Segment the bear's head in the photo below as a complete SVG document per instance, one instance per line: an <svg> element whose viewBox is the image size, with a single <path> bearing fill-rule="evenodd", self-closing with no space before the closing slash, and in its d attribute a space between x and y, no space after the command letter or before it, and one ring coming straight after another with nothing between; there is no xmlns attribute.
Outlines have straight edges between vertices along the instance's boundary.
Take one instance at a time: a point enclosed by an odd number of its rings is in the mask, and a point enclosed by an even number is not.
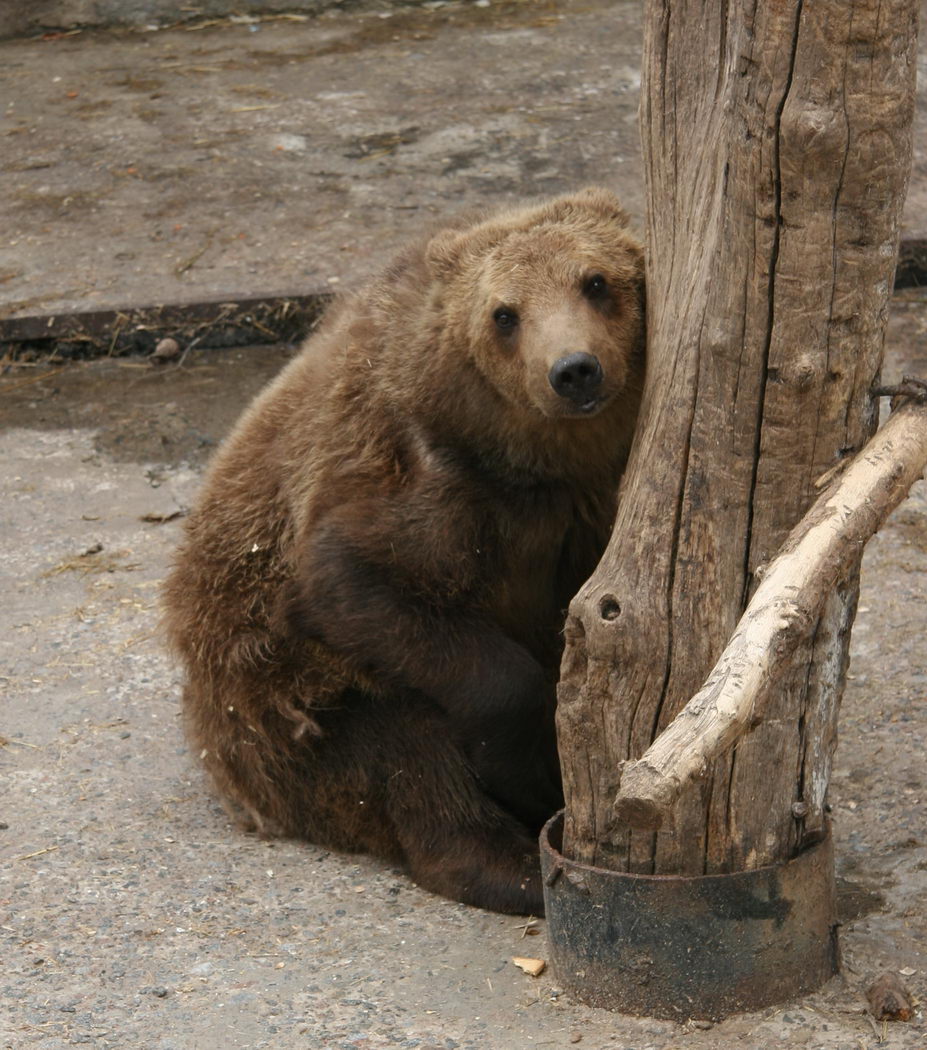
<svg viewBox="0 0 927 1050"><path fill-rule="evenodd" d="M628 230L628 219L614 195L603 189L589 189L533 207L508 212L465 229L444 231L432 239L427 250L428 265L440 287L445 322L456 344L465 343L477 369L494 389L511 404L539 412L549 419L595 417L632 384L639 393L643 364L644 320L644 264L642 247Z"/></svg>

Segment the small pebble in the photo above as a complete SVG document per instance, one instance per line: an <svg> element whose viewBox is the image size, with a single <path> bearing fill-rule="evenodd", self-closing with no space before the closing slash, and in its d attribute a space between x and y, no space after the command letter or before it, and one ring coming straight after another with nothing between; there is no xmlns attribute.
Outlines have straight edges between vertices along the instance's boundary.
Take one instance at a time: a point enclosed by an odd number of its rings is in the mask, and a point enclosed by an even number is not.
<svg viewBox="0 0 927 1050"><path fill-rule="evenodd" d="M171 338L163 338L157 343L155 348L151 355L152 360L159 362L164 362L172 359L178 356L180 352L180 347L177 341Z"/></svg>

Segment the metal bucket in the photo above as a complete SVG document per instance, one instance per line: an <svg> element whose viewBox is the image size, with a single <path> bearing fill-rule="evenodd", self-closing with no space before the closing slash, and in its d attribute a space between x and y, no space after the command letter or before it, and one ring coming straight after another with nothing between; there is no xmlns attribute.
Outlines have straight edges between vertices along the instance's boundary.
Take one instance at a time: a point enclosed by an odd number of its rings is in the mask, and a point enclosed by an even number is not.
<svg viewBox="0 0 927 1050"><path fill-rule="evenodd" d="M832 840L830 835L784 864L738 873L697 877L641 875L615 872L572 861L562 855L563 811L547 822L541 834L541 859L552 968L566 992L586 1004L622 1012L681 1020L688 1018L718 1020L735 1012L760 1009L814 991L837 972L839 962Z"/></svg>

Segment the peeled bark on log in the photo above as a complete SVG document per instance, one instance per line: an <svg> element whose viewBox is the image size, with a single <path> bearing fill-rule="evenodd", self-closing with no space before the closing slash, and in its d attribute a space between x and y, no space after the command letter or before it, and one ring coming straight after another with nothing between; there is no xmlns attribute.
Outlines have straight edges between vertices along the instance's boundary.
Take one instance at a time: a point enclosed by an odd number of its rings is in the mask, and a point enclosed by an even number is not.
<svg viewBox="0 0 927 1050"><path fill-rule="evenodd" d="M635 827L656 829L672 818L674 805L682 789L761 721L768 692L775 687L778 670L814 625L828 596L840 576L846 574L868 540L923 473L927 462L927 404L908 403L894 414L854 460L843 469L789 537L782 550L765 571L737 629L705 684L639 760L625 765L615 806L615 818Z"/></svg>
<svg viewBox="0 0 927 1050"><path fill-rule="evenodd" d="M703 683L743 614L759 567L768 562L814 500L816 479L864 446L876 422L871 390L878 377L903 199L910 166L918 0L779 0L775 3L647 0L641 116L648 208L648 380L611 543L597 571L571 605L559 693L558 729L566 799L564 853L575 860L621 871L692 875L749 869L789 858L821 829L857 589L856 566L838 584L808 637L783 668L763 724L681 795L673 829L654 834L614 827L613 810L623 762L640 757Z"/></svg>

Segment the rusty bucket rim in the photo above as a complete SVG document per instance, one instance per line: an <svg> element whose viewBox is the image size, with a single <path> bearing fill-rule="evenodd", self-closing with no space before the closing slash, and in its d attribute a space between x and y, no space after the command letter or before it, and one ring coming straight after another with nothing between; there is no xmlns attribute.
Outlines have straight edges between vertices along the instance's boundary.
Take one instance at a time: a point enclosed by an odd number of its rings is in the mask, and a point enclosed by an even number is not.
<svg viewBox="0 0 927 1050"><path fill-rule="evenodd" d="M553 866L560 869L570 866L601 875L653 882L706 882L712 880L722 881L747 876L760 878L764 873L779 872L790 866L806 862L816 852L824 853L828 849L832 836L832 826L829 820L825 824L824 834L818 839L805 845L793 856L783 861L754 868L722 873L706 873L699 875L665 874L629 872L606 868L568 857L552 843L550 833L565 822L565 808L560 808L543 826L540 833L541 850L546 850L553 858Z"/></svg>

